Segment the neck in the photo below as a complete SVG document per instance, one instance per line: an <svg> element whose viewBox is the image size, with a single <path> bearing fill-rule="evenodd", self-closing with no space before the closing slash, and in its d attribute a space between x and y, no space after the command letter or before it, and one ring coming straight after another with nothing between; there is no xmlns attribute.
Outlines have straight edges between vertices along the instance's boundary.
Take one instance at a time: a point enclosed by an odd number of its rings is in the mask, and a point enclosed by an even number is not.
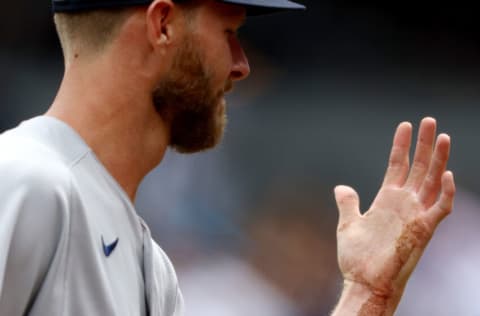
<svg viewBox="0 0 480 316"><path fill-rule="evenodd" d="M75 129L91 148L102 163L133 201L140 183L147 173L160 163L168 146L169 136L169 128L155 110L150 93L146 91L140 91L138 87L146 87L137 78L121 69L110 64L95 63L88 65L70 65L67 69L56 99L46 114L57 118L65 122Z"/></svg>

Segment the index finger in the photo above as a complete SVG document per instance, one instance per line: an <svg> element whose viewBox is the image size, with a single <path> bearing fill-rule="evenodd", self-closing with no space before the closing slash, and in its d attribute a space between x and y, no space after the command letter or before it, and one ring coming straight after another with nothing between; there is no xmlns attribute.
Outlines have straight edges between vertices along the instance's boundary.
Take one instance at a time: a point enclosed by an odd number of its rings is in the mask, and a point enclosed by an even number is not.
<svg viewBox="0 0 480 316"><path fill-rule="evenodd" d="M391 185L403 185L407 178L409 167L409 152L411 143L412 131L412 125L408 122L403 122L398 125L395 133L391 150L387 169L383 183L384 186Z"/></svg>

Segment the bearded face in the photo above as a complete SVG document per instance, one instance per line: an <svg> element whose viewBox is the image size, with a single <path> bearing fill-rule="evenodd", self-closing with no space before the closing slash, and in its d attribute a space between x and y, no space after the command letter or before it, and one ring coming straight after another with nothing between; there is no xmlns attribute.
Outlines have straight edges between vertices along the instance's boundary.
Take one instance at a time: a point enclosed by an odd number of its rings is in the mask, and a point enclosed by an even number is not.
<svg viewBox="0 0 480 316"><path fill-rule="evenodd" d="M224 92L231 87L231 82L226 82L225 86L220 89L213 87L211 73L204 63L202 45L196 42L193 35L189 35L185 40L183 46L179 48L178 52L173 62L172 68L167 77L158 86L153 93L153 102L158 112L170 127L170 146L180 153L193 153L211 148L220 143L226 123Z"/></svg>

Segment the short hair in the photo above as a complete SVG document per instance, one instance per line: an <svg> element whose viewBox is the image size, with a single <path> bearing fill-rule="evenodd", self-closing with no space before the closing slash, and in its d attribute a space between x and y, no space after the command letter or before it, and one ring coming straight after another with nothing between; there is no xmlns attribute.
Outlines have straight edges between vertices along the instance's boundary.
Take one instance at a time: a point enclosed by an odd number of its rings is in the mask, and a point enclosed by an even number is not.
<svg viewBox="0 0 480 316"><path fill-rule="evenodd" d="M113 9L103 9L88 11L61 13L55 13L54 20L56 28L64 54L66 61L70 58L70 54L75 50L79 49L88 54L94 54L102 51L110 44L117 34L123 24L132 12L131 10L124 8L117 8Z"/></svg>
<svg viewBox="0 0 480 316"><path fill-rule="evenodd" d="M69 60L71 58L70 54L75 50L80 49L88 54L94 54L102 52L114 39L123 24L132 13L131 7L122 7L124 8L101 9L73 12L69 12L55 13L54 20L56 28L64 54L65 60ZM187 21L191 20L196 7L204 1L201 0L172 0L184 10L182 10L187 16Z"/></svg>

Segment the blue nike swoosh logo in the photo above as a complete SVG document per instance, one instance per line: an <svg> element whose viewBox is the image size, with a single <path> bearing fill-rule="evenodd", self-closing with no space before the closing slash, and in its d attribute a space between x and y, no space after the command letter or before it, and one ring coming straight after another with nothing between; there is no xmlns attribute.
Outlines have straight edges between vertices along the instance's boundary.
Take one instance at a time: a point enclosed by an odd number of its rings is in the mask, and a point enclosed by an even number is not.
<svg viewBox="0 0 480 316"><path fill-rule="evenodd" d="M102 234L101 238L103 249L103 251L106 257L109 257L116 247L119 241L119 238L118 238L112 243L108 245L105 244L103 237L103 235Z"/></svg>

